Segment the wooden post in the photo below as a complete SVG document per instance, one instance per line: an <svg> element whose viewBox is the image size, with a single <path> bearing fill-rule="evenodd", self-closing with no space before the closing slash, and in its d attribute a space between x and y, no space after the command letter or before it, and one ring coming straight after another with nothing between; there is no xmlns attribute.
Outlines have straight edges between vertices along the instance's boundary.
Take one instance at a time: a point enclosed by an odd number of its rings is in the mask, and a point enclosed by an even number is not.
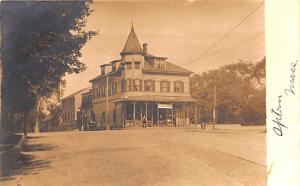
<svg viewBox="0 0 300 186"><path fill-rule="evenodd" d="M141 102L140 107L140 124L142 124L142 120L143 112L142 113L143 109L143 104Z"/></svg>
<svg viewBox="0 0 300 186"><path fill-rule="evenodd" d="M109 113L107 112L109 112L108 97L108 75L106 78L106 130L110 130L109 117Z"/></svg>
<svg viewBox="0 0 300 186"><path fill-rule="evenodd" d="M173 107L174 105L172 103L172 117L171 122L172 120L172 124L174 127L174 108Z"/></svg>
<svg viewBox="0 0 300 186"><path fill-rule="evenodd" d="M136 104L137 103L133 102L133 116L134 126L135 124L136 118L135 118Z"/></svg>
<svg viewBox="0 0 300 186"><path fill-rule="evenodd" d="M216 85L214 85L214 99L213 114L213 123L212 128L215 129L216 119Z"/></svg>
<svg viewBox="0 0 300 186"><path fill-rule="evenodd" d="M157 105L157 123L158 121L157 125L159 126L160 119L159 118L159 113L158 102Z"/></svg>
<svg viewBox="0 0 300 186"><path fill-rule="evenodd" d="M151 113L152 121L152 125L154 125L154 105L156 104L151 104L152 106L152 115Z"/></svg>
<svg viewBox="0 0 300 186"><path fill-rule="evenodd" d="M195 104L194 113L194 117L195 121L194 124L196 125L198 122L198 112L196 102Z"/></svg>
<svg viewBox="0 0 300 186"><path fill-rule="evenodd" d="M123 102L122 105L123 119L123 127L126 126L126 116L125 118L126 114L126 102Z"/></svg>
<svg viewBox="0 0 300 186"><path fill-rule="evenodd" d="M183 121L183 125L186 125L186 104L184 102L184 111L183 116L184 120Z"/></svg>
<svg viewBox="0 0 300 186"><path fill-rule="evenodd" d="M147 115L148 117L147 112L148 109L146 108L148 107L148 103L146 101L145 106L145 111L146 123L147 125L147 119L148 121Z"/></svg>

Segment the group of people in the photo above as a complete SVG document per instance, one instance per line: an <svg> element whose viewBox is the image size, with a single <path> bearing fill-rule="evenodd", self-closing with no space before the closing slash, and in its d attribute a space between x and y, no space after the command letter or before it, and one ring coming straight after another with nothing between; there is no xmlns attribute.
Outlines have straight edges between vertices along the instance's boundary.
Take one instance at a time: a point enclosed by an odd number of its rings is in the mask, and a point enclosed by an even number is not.
<svg viewBox="0 0 300 186"><path fill-rule="evenodd" d="M146 128L147 126L147 119L145 115L142 117L142 128ZM161 115L160 117L160 120L159 125L161 126L165 125L166 127L167 122L164 118L163 120ZM173 126L176 127L176 116L174 113L173 118Z"/></svg>

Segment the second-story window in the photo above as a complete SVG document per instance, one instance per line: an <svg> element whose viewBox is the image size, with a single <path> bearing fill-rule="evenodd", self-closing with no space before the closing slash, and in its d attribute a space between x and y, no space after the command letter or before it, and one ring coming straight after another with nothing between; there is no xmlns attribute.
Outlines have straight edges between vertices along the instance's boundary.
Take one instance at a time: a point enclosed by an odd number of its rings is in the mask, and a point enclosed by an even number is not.
<svg viewBox="0 0 300 186"><path fill-rule="evenodd" d="M126 91L126 82L123 78L121 81L121 91L124 92Z"/></svg>
<svg viewBox="0 0 300 186"><path fill-rule="evenodd" d="M119 93L119 91L118 84L120 83L115 82L114 85L114 94L113 92L114 95Z"/></svg>
<svg viewBox="0 0 300 186"><path fill-rule="evenodd" d="M132 69L132 65L131 62L126 62L126 68L127 70L131 70Z"/></svg>
<svg viewBox="0 0 300 186"><path fill-rule="evenodd" d="M100 89L100 97L106 96L105 95L105 91L104 86L101 86Z"/></svg>
<svg viewBox="0 0 300 186"><path fill-rule="evenodd" d="M127 79L126 82L126 89L127 91L131 91L131 81L132 83L131 79Z"/></svg>
<svg viewBox="0 0 300 186"><path fill-rule="evenodd" d="M160 87L161 86L160 88L161 92L170 92L170 82L166 81L161 81Z"/></svg>
<svg viewBox="0 0 300 186"><path fill-rule="evenodd" d="M140 69L140 63L141 62L137 61L135 63L134 61L135 69Z"/></svg>
<svg viewBox="0 0 300 186"><path fill-rule="evenodd" d="M154 91L155 89L155 81L153 80L145 80L144 83L144 91Z"/></svg>
<svg viewBox="0 0 300 186"><path fill-rule="evenodd" d="M109 83L108 88L108 96L114 95L112 94L113 92L113 83Z"/></svg>
<svg viewBox="0 0 300 186"><path fill-rule="evenodd" d="M174 92L179 93L183 93L184 91L184 83L182 82L174 82Z"/></svg>
<svg viewBox="0 0 300 186"><path fill-rule="evenodd" d="M142 81L139 79L134 79L133 82L134 80L133 86L133 90L136 91L141 91L142 89Z"/></svg>
<svg viewBox="0 0 300 186"><path fill-rule="evenodd" d="M97 91L97 98L100 97L100 88L98 86Z"/></svg>

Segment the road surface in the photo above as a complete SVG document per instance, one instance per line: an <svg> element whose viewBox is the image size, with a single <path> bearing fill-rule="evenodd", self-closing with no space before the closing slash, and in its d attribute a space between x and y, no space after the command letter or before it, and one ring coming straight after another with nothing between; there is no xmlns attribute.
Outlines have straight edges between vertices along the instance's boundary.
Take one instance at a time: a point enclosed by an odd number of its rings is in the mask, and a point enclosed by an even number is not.
<svg viewBox="0 0 300 186"><path fill-rule="evenodd" d="M140 129L131 129L108 131L82 132L78 131L34 134L30 134L27 146L24 149L23 168L11 176L3 179L1 185L27 186L58 185L66 186L71 185L117 185L132 186L155 185L159 186L204 185L214 186L255 185L266 185L265 149L266 150L265 132L204 132L194 129L172 128L150 128Z"/></svg>

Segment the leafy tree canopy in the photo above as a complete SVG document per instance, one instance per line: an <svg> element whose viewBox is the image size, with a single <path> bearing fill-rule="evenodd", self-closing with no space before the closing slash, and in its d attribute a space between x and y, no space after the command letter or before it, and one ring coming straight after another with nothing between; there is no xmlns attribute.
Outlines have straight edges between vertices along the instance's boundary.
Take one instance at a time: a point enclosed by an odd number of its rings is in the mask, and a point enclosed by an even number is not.
<svg viewBox="0 0 300 186"><path fill-rule="evenodd" d="M78 73L86 69L86 65L79 61L81 54L80 50L96 33L92 31L86 31L83 29L91 12L88 1L75 1L19 2L5 2L1 4L2 12L2 58L4 73L3 85L5 105L9 107L8 110L14 112L27 112L35 106L37 96L47 96L51 95L53 91L57 90L61 79L66 73Z"/></svg>
<svg viewBox="0 0 300 186"><path fill-rule="evenodd" d="M192 78L191 82L192 96L198 100L198 104L200 107L200 116L203 121L212 121L212 115L214 91L214 86L216 86L217 102L217 122L237 122L235 123L243 122L265 122L265 58L257 63L255 63L240 61L237 63L224 66L217 69L202 73L201 75L195 74Z"/></svg>

